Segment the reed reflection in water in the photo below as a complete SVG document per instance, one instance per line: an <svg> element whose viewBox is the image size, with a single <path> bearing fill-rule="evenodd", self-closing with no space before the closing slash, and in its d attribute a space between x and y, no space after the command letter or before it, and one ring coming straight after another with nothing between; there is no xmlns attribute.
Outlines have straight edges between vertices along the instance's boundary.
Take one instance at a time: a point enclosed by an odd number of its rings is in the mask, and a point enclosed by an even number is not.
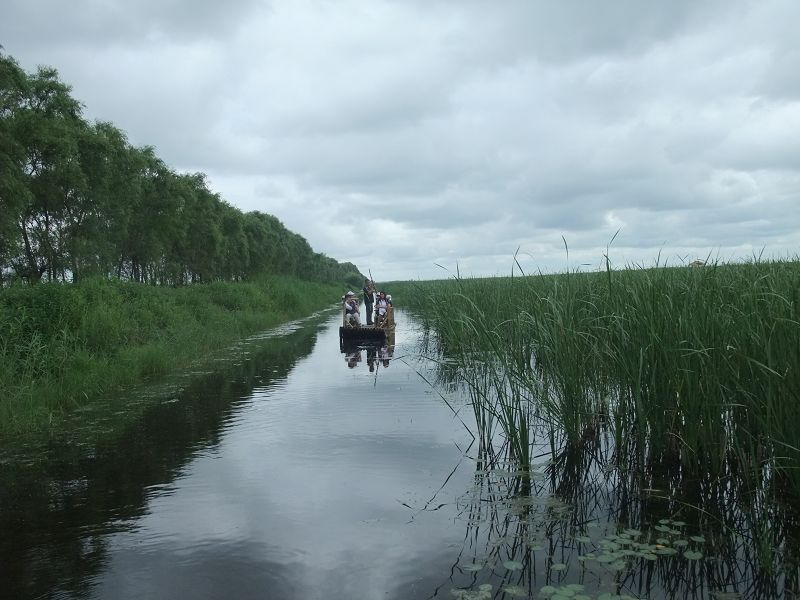
<svg viewBox="0 0 800 600"><path fill-rule="evenodd" d="M800 522L792 506L781 500L767 469L762 478L742 477L731 460L723 476L697 477L663 455L638 446L635 435L620 444L620 425L608 417L611 411L596 411L593 419L580 418L586 425L578 442L564 432L559 419L548 408L557 400L562 412L568 403L535 364L524 380L488 355L475 354L451 359L435 345L435 336L428 334L427 353L438 364L438 389L465 389L474 419L465 419L475 436L475 485L459 499L460 519L466 526L463 548L453 565L451 578L437 589L462 598L518 597L587 598L677 598L754 599L795 598L800 580L797 544ZM582 407L604 405L595 397L579 403ZM538 402L537 393L548 397L547 402Z"/></svg>

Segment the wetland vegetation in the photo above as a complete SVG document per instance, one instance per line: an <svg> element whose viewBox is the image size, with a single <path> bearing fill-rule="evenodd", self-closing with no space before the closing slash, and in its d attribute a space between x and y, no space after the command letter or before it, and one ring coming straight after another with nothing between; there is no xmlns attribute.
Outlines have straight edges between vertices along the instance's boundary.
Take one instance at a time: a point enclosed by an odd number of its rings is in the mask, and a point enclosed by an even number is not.
<svg viewBox="0 0 800 600"><path fill-rule="evenodd" d="M509 596L594 597L584 590L602 590L601 579L617 586L600 597L681 597L756 598L791 597L799 589L797 504L800 482L800 262L757 262L694 268L661 268L484 279L454 279L392 287L426 322L428 355L439 365L439 389L465 388L470 399L466 406L453 405L454 412L472 411L467 421L476 439L476 487L465 499L466 518L475 555L457 567L474 578L453 591L464 598L492 597L503 589ZM534 555L545 553L545 567Z"/></svg>
<svg viewBox="0 0 800 600"><path fill-rule="evenodd" d="M249 334L329 306L331 297L340 292L340 286L276 276L253 283L213 283L175 288L99 279L87 280L77 284L42 283L34 286L16 286L0 290L0 390L0 433L17 433L50 424L66 412L125 386L156 377L182 367Z"/></svg>

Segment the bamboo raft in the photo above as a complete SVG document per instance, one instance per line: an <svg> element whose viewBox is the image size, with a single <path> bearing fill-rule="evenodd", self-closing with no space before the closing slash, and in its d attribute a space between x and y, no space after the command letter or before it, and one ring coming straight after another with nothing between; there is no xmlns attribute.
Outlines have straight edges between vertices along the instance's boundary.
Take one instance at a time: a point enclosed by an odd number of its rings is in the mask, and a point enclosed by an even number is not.
<svg viewBox="0 0 800 600"><path fill-rule="evenodd" d="M339 334L340 340L355 340L384 341L386 338L386 329L374 326L375 325L347 326L342 325L339 330Z"/></svg>
<svg viewBox="0 0 800 600"><path fill-rule="evenodd" d="M371 325L352 325L347 322L345 310L343 304L342 313L342 324L339 329L339 333L340 343L346 340L353 341L385 342L389 334L394 334L395 324L392 305L388 307L386 315L381 319L376 319L375 323Z"/></svg>

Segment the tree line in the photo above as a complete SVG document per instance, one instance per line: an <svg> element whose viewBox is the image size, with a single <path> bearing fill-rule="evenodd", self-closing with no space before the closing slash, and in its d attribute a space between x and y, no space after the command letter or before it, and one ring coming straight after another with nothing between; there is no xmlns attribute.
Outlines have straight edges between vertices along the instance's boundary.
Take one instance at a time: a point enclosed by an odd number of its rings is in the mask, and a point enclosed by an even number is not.
<svg viewBox="0 0 800 600"><path fill-rule="evenodd" d="M88 122L82 115L82 107L53 67L41 67L29 74L12 57L0 51L0 286L15 281L78 281L87 277L117 278L158 285L183 285L196 282L250 280L264 274L287 274L318 281L337 281L358 284L362 276L353 263L342 263L314 251L303 237L287 229L276 217L258 211L245 213L228 204L208 188L204 173L178 174L157 157L152 147L133 147L122 130L107 122Z"/></svg>

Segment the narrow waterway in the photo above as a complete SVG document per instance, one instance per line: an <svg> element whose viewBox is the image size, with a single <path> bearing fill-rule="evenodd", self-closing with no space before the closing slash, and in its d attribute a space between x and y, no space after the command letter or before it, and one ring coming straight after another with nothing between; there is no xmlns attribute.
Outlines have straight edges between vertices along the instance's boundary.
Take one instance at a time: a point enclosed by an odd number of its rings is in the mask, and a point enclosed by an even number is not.
<svg viewBox="0 0 800 600"><path fill-rule="evenodd" d="M3 585L0 592L5 597L108 598L426 598L446 583L465 532L454 524L453 496L469 486L470 468L459 469L472 437L419 374L424 366L415 360L419 334L411 318L399 311L395 346L342 353L338 341L338 313L279 328L244 343L204 372L187 375L175 391L164 385L128 399L123 409L86 417L94 423L37 448L17 450L3 459L1 564Z"/></svg>

